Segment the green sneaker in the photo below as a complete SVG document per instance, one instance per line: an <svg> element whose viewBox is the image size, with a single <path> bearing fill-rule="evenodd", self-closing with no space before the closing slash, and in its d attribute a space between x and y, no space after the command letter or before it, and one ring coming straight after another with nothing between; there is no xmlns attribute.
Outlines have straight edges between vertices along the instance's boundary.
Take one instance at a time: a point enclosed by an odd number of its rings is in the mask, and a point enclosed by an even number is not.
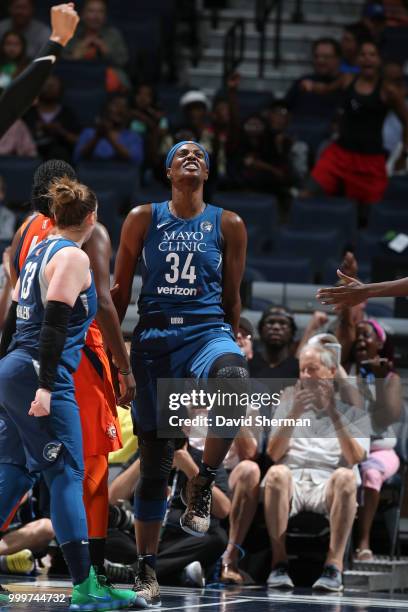
<svg viewBox="0 0 408 612"><path fill-rule="evenodd" d="M9 597L10 593L10 592L1 585L0 586L0 602L1 604L5 603L6 604L10 603Z"/></svg>
<svg viewBox="0 0 408 612"><path fill-rule="evenodd" d="M130 607L133 609L144 609L148 607L146 600L138 595L135 591L127 589L119 589L114 587L105 575L99 575L98 579L100 583L105 589L109 591L111 598L115 604L115 608L126 608Z"/></svg>
<svg viewBox="0 0 408 612"><path fill-rule="evenodd" d="M72 612L92 612L96 611L100 612L112 610L119 607L113 600L108 589L101 585L96 575L94 568L91 566L88 578L80 584L74 586L73 588L69 610Z"/></svg>

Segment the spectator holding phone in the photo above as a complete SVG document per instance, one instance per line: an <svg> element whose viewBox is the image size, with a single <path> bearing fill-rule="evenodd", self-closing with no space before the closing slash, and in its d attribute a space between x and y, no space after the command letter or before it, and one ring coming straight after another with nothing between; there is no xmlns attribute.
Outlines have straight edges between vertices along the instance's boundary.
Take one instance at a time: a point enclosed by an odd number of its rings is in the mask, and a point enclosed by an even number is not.
<svg viewBox="0 0 408 612"><path fill-rule="evenodd" d="M396 473L399 467L399 459L394 449L397 441L392 425L399 420L402 408L402 394L400 377L394 370L392 362L385 356L383 352L386 341L386 333L379 323L371 319L367 319L356 325L356 338L353 349L354 361L351 372L356 373L360 394L365 400L365 409L370 413L373 433L371 439L370 452L368 458L362 463L360 467L364 492L363 504L360 508L358 524L358 545L356 551L356 559L365 561L373 559L373 554L370 548L370 535L371 529L380 498L380 492L384 482Z"/></svg>

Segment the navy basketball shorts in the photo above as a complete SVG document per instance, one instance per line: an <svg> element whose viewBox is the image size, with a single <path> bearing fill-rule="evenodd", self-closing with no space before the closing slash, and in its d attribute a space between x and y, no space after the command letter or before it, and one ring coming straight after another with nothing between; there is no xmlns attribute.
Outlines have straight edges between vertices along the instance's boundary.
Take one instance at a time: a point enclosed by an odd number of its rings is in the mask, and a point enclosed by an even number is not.
<svg viewBox="0 0 408 612"><path fill-rule="evenodd" d="M54 464L63 451L70 453L75 468L83 472L82 435L78 405L75 400L74 388L71 374L64 366L59 366L54 390L51 397L51 414L45 417L36 417L27 415L38 388L38 364L29 353L21 349L16 349L4 357L0 362L0 463L9 463L19 465L25 465L30 472L42 471Z"/></svg>
<svg viewBox="0 0 408 612"><path fill-rule="evenodd" d="M236 354L242 356L241 350L236 342L230 325L218 320L184 325L179 322L192 320L185 317L170 317L167 328L156 327L141 323L135 328L131 348L131 363L136 382L136 397L132 405L132 416L136 431L152 431L157 429L157 380L162 379L207 379L213 364L218 358L227 354ZM178 321L172 326L171 320Z"/></svg>

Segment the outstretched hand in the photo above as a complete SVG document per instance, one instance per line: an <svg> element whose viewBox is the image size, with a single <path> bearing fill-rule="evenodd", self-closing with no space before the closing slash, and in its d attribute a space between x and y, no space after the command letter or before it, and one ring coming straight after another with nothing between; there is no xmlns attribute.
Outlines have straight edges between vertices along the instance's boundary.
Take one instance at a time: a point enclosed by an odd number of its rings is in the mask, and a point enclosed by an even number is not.
<svg viewBox="0 0 408 612"><path fill-rule="evenodd" d="M326 288L320 289L317 293L317 298L322 304L329 305L333 305L333 309L337 311L346 306L351 307L364 302L367 298L367 290L365 285L355 278L348 276L339 270L337 270L338 277L343 281L343 285L338 287Z"/></svg>

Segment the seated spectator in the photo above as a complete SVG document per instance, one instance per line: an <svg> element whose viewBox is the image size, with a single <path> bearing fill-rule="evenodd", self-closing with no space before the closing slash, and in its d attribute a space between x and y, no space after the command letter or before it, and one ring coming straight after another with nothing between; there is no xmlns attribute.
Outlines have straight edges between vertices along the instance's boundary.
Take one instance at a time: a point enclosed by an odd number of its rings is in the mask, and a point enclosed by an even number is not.
<svg viewBox="0 0 408 612"><path fill-rule="evenodd" d="M212 490L212 503L210 527L205 536L201 538L187 535L180 529L180 517L186 508L180 498L180 493L187 479L194 477L198 472L198 468L203 452L186 445L175 452L174 464L176 472L177 483L157 557L157 572L159 583L173 585L181 582L190 586L204 586L204 579L209 580L214 569L215 564L226 548L228 539L227 534L220 524L221 520L226 518L230 514L231 505L228 495L228 479L225 469L221 466L217 471L215 484ZM203 571L202 578L197 571L198 576L194 577L192 564L197 561L201 564Z"/></svg>
<svg viewBox="0 0 408 612"><path fill-rule="evenodd" d="M37 104L32 107L25 116L24 119L29 128L34 139L39 153L44 160L55 159L61 159L68 162L71 160L75 144L78 140L80 129L79 121L73 112L63 104L63 87L62 82L58 76L52 75L46 81L39 96Z"/></svg>
<svg viewBox="0 0 408 612"><path fill-rule="evenodd" d="M299 375L299 367L298 360L293 354L293 343L297 328L294 318L284 307L272 306L264 311L258 325L258 329L261 342L261 351L255 353L254 358L249 362L251 376L257 378L297 379Z"/></svg>
<svg viewBox="0 0 408 612"><path fill-rule="evenodd" d="M172 132L172 143L184 140L193 140L198 142L205 147L210 157L210 166L214 165L214 140L211 127L210 104L208 98L202 91L196 90L192 90L185 93L180 100L180 106L182 110L183 118L181 124ZM207 202L212 200L217 178L215 173L210 173L209 177L204 186L204 198ZM169 144L169 140L164 138L162 144L162 153L164 153L163 148L165 144ZM169 182L166 177L166 184Z"/></svg>
<svg viewBox="0 0 408 612"><path fill-rule="evenodd" d="M365 27L358 23L354 23L344 27L341 42L341 47L342 57L340 67L340 73L348 73L357 74L360 69L357 62L360 48L362 43L371 39L371 36Z"/></svg>
<svg viewBox="0 0 408 612"><path fill-rule="evenodd" d="M38 151L31 135L30 131L24 121L19 118L0 139L0 156L36 157L38 156Z"/></svg>
<svg viewBox="0 0 408 612"><path fill-rule="evenodd" d="M283 134L269 134L266 123L259 115L253 115L245 121L242 132L240 156L242 160L240 166L240 186L254 190L269 192L281 196L287 192L290 184L290 165L289 152L291 145L290 139Z"/></svg>
<svg viewBox="0 0 408 612"><path fill-rule="evenodd" d="M86 0L81 15L81 20L74 36L65 49L64 55L68 59L106 62L108 66L106 77L106 87L109 92L117 91L130 86L129 79L124 69L128 61L128 49L121 33L116 27L107 24L107 6L105 0Z"/></svg>
<svg viewBox="0 0 408 612"><path fill-rule="evenodd" d="M74 158L76 162L87 159L109 161L115 160L140 164L143 160L143 141L140 135L133 132L128 128L129 120L129 105L126 97L116 93L108 101L100 119L96 123L96 127L84 129L81 133L74 152Z"/></svg>
<svg viewBox="0 0 408 612"><path fill-rule="evenodd" d="M227 90L217 93L213 105L210 129L212 135L213 141L212 147L213 151L213 163L212 168L216 174L217 186L220 189L226 189L236 187L238 177L240 170L238 161L241 130L240 113L237 92L240 81L240 74L234 73L227 81Z"/></svg>
<svg viewBox="0 0 408 612"><path fill-rule="evenodd" d="M141 83L136 89L132 101L130 111L131 122L130 129L140 135L144 140L145 162L146 167L154 168L161 163L160 152L163 137L168 133L169 123L163 112L158 108L153 87L146 83ZM162 165L160 169L162 173Z"/></svg>
<svg viewBox="0 0 408 612"><path fill-rule="evenodd" d="M213 153L211 132L209 128L210 122L210 114L209 116L210 104L208 98L204 93L198 90L192 90L184 93L180 100L180 105L183 115L182 123L176 130L174 136L175 142L182 140L181 135L190 136L190 139L201 143L207 150L210 155Z"/></svg>
<svg viewBox="0 0 408 612"><path fill-rule="evenodd" d="M393 425L400 420L402 408L402 390L400 377L394 369L392 362L387 358L381 356L387 336L384 330L375 320L366 320L356 326L356 339L353 352L355 362L350 374L357 373L357 382L361 395L365 401L365 409L370 415L373 431L368 458L360 466L363 490L363 501L358 513L358 540L356 552L356 558L361 561L369 561L374 558L370 545L370 533L379 502L381 489L384 483L398 471L399 459L394 449L397 441Z"/></svg>
<svg viewBox="0 0 408 612"><path fill-rule="evenodd" d="M25 51L26 45L24 37L16 32L10 31L5 33L0 43L0 90L5 89L18 74L27 66L28 62Z"/></svg>
<svg viewBox="0 0 408 612"><path fill-rule="evenodd" d="M289 111L297 118L313 118L328 122L333 116L342 99L341 92L336 91L324 97L320 97L313 92L304 90L301 83L306 79L318 83L330 84L338 79L340 73L339 71L341 54L340 45L336 40L329 38L323 38L314 42L312 47L313 55L313 73L302 77L294 82L286 95L286 101Z"/></svg>
<svg viewBox="0 0 408 612"><path fill-rule="evenodd" d="M293 588L294 584L288 573L289 568L285 542L288 519L305 510L328 516L330 526L330 543L322 575L313 585L316 590L339 591L343 589L342 580L343 558L356 513L357 477L357 464L364 460L367 454L369 442L369 421L360 409L351 407L335 399L333 384L337 366L335 353L325 348L305 346L300 355L300 378L294 387L286 389L281 396L281 403L274 415L275 419L294 418L297 425L283 425L271 435L266 452L275 463L269 470L263 482L265 487L264 496L265 517L272 548L272 570L267 581L270 588ZM309 419L309 426L298 423L302 419Z"/></svg>
<svg viewBox="0 0 408 612"><path fill-rule="evenodd" d="M23 36L26 42L26 53L29 58L35 57L48 40L50 35L50 29L43 23L33 18L34 12L34 0L11 0L9 6L9 17L0 22L0 38L2 38L6 32L13 31Z"/></svg>
<svg viewBox="0 0 408 612"><path fill-rule="evenodd" d="M323 96L332 91L343 91L345 96L339 130L339 139L327 147L318 161L311 174L311 180L303 195L319 194L336 195L342 193L359 203L359 216L360 226L366 224L368 213L367 205L381 201L387 186L387 181L382 133L384 120L390 108L396 112L404 128L404 150L401 156L401 164L405 161L408 154L408 113L401 92L391 84L381 79L381 60L377 46L372 42L366 42L361 45L358 61L361 70L357 76L345 74L329 85L306 80L303 84L304 89Z"/></svg>
<svg viewBox="0 0 408 612"><path fill-rule="evenodd" d="M288 132L292 118L285 100L274 100L265 112L265 117L268 129L268 138L271 155L275 160L276 165L282 168L283 173L282 178L286 185L300 187L309 172L309 146L304 142L295 140L293 137L289 136Z"/></svg>
<svg viewBox="0 0 408 612"><path fill-rule="evenodd" d="M50 518L41 518L28 523L16 529L12 529L2 534L0 541L0 573L21 574L31 574L35 567L34 555L38 553L45 553L48 545L55 535Z"/></svg>

